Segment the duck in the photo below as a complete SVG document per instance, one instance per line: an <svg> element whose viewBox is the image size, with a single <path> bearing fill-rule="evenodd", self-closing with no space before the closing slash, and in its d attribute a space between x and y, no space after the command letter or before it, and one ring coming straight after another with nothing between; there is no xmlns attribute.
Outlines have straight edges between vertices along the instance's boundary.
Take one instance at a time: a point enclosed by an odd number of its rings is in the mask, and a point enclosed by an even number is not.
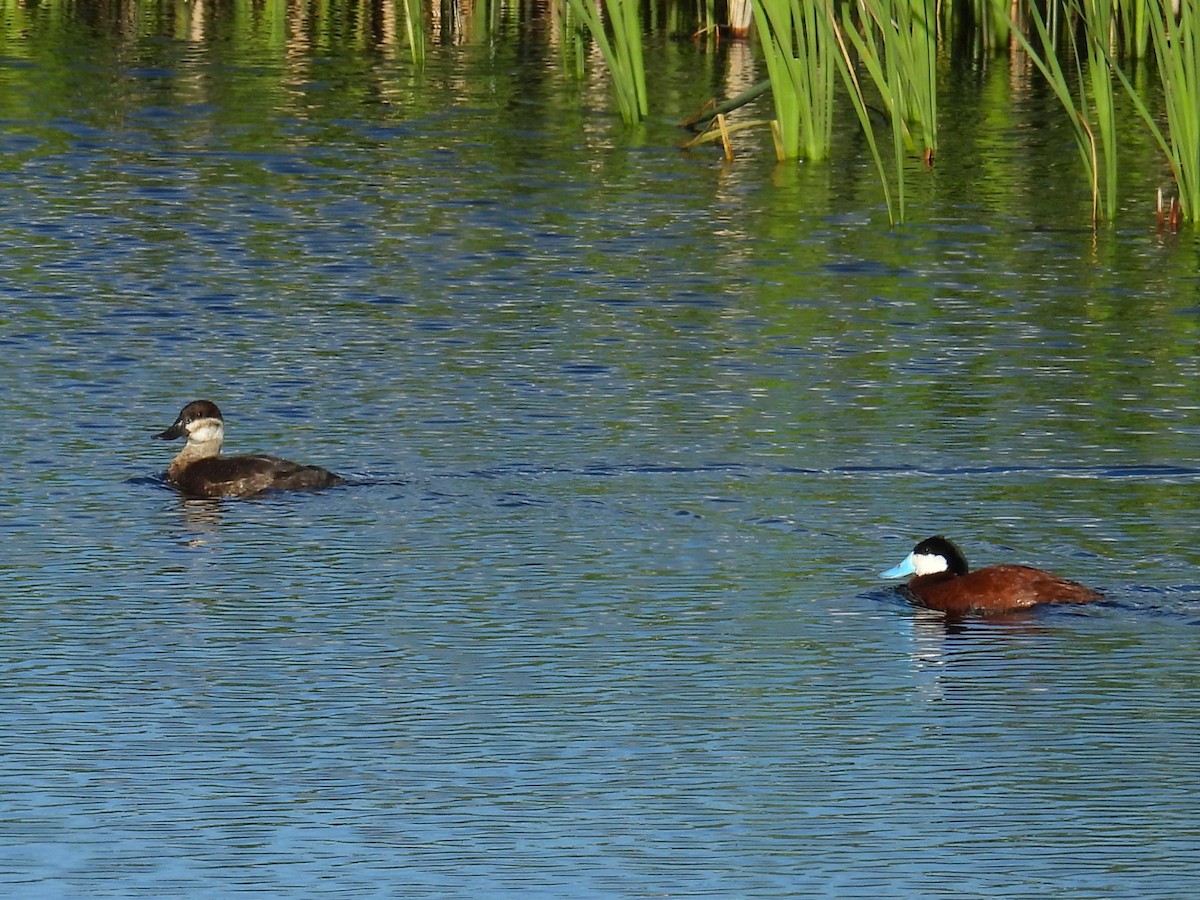
<svg viewBox="0 0 1200 900"><path fill-rule="evenodd" d="M913 604L955 615L1010 613L1049 603L1086 603L1102 599L1100 593L1081 584L1032 567L1009 564L995 565L971 571L963 552L946 537L939 535L923 540L897 565L881 573L879 577L896 578L912 575L904 589Z"/></svg>
<svg viewBox="0 0 1200 900"><path fill-rule="evenodd" d="M228 497L250 497L268 491L314 491L345 483L341 477L321 467L304 465L270 455L240 455L223 457L219 456L224 437L224 419L218 406L210 400L196 400L185 405L172 425L153 438L165 440L186 439L186 444L172 461L165 474L166 480L186 498L209 499Z"/></svg>

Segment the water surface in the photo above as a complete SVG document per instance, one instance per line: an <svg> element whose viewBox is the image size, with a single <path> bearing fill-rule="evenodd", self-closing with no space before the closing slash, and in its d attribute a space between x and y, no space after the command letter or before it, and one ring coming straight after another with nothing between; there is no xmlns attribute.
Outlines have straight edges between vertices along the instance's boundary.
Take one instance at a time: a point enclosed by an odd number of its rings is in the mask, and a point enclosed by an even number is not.
<svg viewBox="0 0 1200 900"><path fill-rule="evenodd" d="M1190 238L1161 239L1138 218L1095 235L1086 224L1086 186L1065 177L1034 184L1020 157L1046 134L1001 121L944 139L964 159L916 182L911 225L889 230L870 171L854 160L779 170L751 142L732 168L708 153L679 154L673 127L710 89L679 74L718 64L687 43L663 42L659 76L679 78L678 99L634 136L549 57L513 40L436 46L422 74L400 55L314 41L285 57L239 33L203 40L152 26L118 44L106 29L53 31L43 20L4 56L0 352L8 458L1 652L5 745L0 879L8 896L727 896L1182 897L1196 881L1198 657L1196 256ZM1105 590L1106 602L1003 622L951 622L908 606L875 575L938 531L956 538L974 563L1029 561ZM352 483L324 494L183 503L157 480L172 449L149 439L197 396L223 406L230 452L268 450L339 470ZM999 75L984 73L948 97L970 111Z"/></svg>

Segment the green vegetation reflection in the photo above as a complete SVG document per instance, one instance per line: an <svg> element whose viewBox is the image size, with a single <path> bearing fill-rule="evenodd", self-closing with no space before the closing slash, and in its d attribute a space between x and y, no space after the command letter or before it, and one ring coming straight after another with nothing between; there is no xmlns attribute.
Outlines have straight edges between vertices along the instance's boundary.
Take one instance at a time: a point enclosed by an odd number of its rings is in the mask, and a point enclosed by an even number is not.
<svg viewBox="0 0 1200 900"><path fill-rule="evenodd" d="M336 54L350 48L385 54L418 93L428 56L444 45L509 41L544 45L559 72L582 83L581 96L609 104L629 126L674 111L681 85L647 77L646 50L685 40L708 59L695 74L708 90L713 108L689 118L689 126L712 128L690 143L720 142L731 160L744 132L764 129L781 164L825 162L840 155L869 153L891 222L906 220L907 186L920 166L958 166L963 161L939 154L939 96L952 73L1004 64L1017 80L1033 70L1058 100L1078 153L1078 187L1091 193L1093 222L1112 223L1120 208L1118 185L1123 147L1143 136L1156 148L1171 177L1160 186L1159 212L1164 229L1174 230L1200 213L1200 0L810 0L546 0L534 4L500 0L352 0L336 4L315 0L108 0L45 0L37 5L0 0L0 31L8 60L21 61L48 52L68 59L82 40L80 28L128 39L168 36L188 45L228 42L256 51L262 59L289 60L299 49ZM863 141L836 141L841 121L862 133ZM765 107L770 93L771 115L744 118L744 109ZM603 72L604 96L593 90L595 72ZM22 106L20 97L9 90L9 113Z"/></svg>

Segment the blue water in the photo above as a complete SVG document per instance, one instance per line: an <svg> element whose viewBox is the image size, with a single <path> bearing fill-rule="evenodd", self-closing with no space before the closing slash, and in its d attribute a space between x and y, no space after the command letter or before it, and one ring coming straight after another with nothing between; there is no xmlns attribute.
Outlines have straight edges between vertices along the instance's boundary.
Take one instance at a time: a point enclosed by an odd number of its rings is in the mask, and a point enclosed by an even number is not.
<svg viewBox="0 0 1200 900"><path fill-rule="evenodd" d="M504 68L478 46L446 47L429 64L427 111L356 94L382 61L315 88L259 97L280 71L223 65L232 49L147 40L112 78L127 86L100 110L63 93L8 119L0 250L0 358L6 450L0 708L6 751L0 778L0 883L8 897L322 896L1179 897L1196 884L1200 618L1196 259L1186 237L1163 241L1142 221L1096 235L1022 207L1002 216L961 200L950 170L917 197L913 224L889 230L866 170L833 167L862 197L830 203L821 174L780 175L765 156L726 167L713 155L678 153L670 124L653 121L639 143L553 78L546 113L520 121L484 97ZM956 538L973 563L1032 562L1106 591L1102 604L957 624L911 607L875 574L938 531ZM158 479L174 448L149 438L198 396L223 406L229 452L269 451L336 469L351 483L323 493L215 503L181 501Z"/></svg>

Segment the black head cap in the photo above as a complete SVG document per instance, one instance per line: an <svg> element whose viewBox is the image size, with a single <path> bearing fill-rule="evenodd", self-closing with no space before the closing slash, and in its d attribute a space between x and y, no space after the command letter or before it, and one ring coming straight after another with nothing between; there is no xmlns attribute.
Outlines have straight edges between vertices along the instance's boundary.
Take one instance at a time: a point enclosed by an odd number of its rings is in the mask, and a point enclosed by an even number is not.
<svg viewBox="0 0 1200 900"><path fill-rule="evenodd" d="M223 421L221 413L215 403L207 400L197 400L189 403L182 409L174 423L167 429L153 436L158 439L171 440L186 437L188 433L186 427L190 422L207 418L214 418Z"/></svg>
<svg viewBox="0 0 1200 900"><path fill-rule="evenodd" d="M916 555L933 555L940 556L946 560L948 571L960 576L967 574L969 570L966 558L960 549L951 541L943 536L937 535L926 539L917 544L913 551Z"/></svg>

